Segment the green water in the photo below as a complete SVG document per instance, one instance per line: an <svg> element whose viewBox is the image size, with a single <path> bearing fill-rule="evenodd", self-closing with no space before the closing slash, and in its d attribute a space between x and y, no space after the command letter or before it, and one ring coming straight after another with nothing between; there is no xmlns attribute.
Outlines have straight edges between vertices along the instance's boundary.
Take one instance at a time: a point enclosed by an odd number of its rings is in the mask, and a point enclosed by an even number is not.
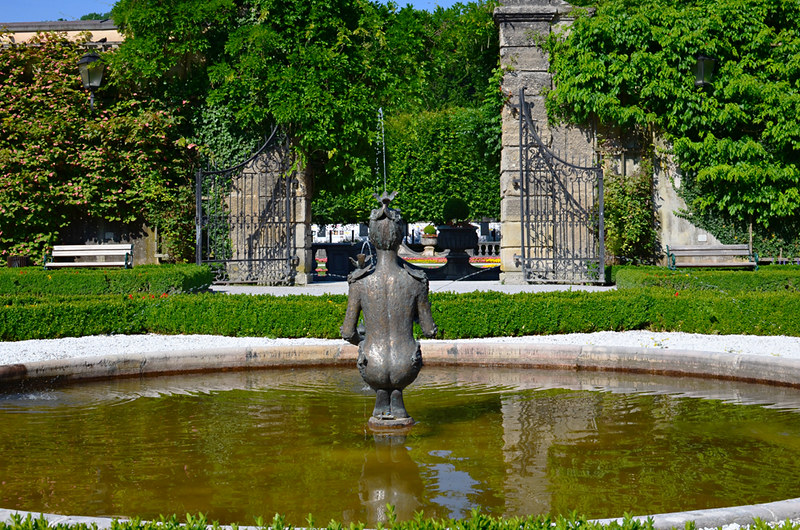
<svg viewBox="0 0 800 530"><path fill-rule="evenodd" d="M474 507L495 515L578 512L594 518L766 502L800 495L800 395L794 390L722 382L591 373L483 368L426 368L406 393L406 406L418 422L405 439L377 439L365 429L374 399L354 368L265 371L113 381L53 389L0 394L0 507L39 512L153 518L160 514L205 512L211 520L252 524L258 515L269 520L278 511L293 524L302 526L309 511L320 524L331 519L375 524L385 518L384 504L393 503L402 520L421 510L430 517L464 517Z"/></svg>

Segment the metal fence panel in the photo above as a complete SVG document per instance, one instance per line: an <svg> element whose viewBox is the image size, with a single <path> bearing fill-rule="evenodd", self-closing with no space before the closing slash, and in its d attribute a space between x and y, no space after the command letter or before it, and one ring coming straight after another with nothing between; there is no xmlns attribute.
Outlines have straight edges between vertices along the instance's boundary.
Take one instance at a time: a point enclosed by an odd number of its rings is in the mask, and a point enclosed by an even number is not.
<svg viewBox="0 0 800 530"><path fill-rule="evenodd" d="M604 283L603 198L603 175L600 165L583 167L565 161L544 145L533 124L530 107L525 101L523 88L520 92L520 173L519 178L522 230L521 255L514 256L522 269L525 280L532 283Z"/></svg>
<svg viewBox="0 0 800 530"><path fill-rule="evenodd" d="M264 144L247 160L230 168L219 170L199 170L196 175L196 228L197 264L211 264L220 283L256 283L262 285L280 285L293 283L294 271L292 253L293 231L292 223L294 200L295 176L291 169L291 149L286 138L279 134L276 128Z"/></svg>

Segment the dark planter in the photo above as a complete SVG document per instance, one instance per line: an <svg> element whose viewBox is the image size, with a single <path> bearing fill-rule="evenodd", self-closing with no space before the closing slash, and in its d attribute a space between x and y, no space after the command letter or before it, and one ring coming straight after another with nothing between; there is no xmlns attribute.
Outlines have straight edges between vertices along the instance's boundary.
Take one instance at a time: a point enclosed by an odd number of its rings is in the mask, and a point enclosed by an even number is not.
<svg viewBox="0 0 800 530"><path fill-rule="evenodd" d="M449 250L446 265L435 269L426 269L429 280L495 280L499 278L499 268L483 269L472 266L469 262L469 256L465 250L476 248L478 241L478 236L474 227L457 227L446 225L438 226L438 247Z"/></svg>
<svg viewBox="0 0 800 530"><path fill-rule="evenodd" d="M452 252L462 252L476 247L478 242L478 237L474 227L457 227L446 225L438 226L438 243L441 248L448 249Z"/></svg>

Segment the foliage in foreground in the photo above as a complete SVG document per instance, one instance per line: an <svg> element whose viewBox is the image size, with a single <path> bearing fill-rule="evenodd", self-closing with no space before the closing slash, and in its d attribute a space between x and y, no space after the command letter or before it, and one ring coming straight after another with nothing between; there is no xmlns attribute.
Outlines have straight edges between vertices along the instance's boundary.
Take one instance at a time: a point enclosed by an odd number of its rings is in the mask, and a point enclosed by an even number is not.
<svg viewBox="0 0 800 530"><path fill-rule="evenodd" d="M473 510L470 518L461 520L425 518L423 512L418 512L412 521L396 521L393 506L387 505L388 525L378 524L377 529L388 528L398 530L599 530L653 530L653 524L651 519L641 521L627 516L623 521L603 524L572 514L568 517L543 515L505 518L481 514L477 509ZM216 521L210 522L202 514L196 515L186 514L186 521L180 521L177 516L163 517L156 521L126 520L114 520L110 530L217 530L221 528L220 523ZM0 522L0 530L91 530L97 527L84 523L67 524L63 523L51 524L43 517L34 518L29 515L23 518L18 514L13 514L8 522ZM332 520L325 526L316 525L313 517L310 513L304 524L304 528L315 529L342 530L348 528L352 530L362 530L366 527L361 523L353 523L346 525ZM293 530L295 526L286 522L284 517L276 514L272 521L256 520L257 528L261 530ZM795 530L791 527L784 526L782 530ZM232 525L235 530L239 525Z"/></svg>
<svg viewBox="0 0 800 530"><path fill-rule="evenodd" d="M652 287L594 293L568 292L508 294L479 292L465 294L435 293L431 295L433 315L441 331L439 338L451 339L635 330L674 331L711 334L800 335L800 299L795 292L739 292L731 295L711 290L676 290ZM339 338L339 327L344 318L346 296L284 296L221 295L212 293L163 295L137 294L121 295L41 297L26 295L0 296L0 340L20 340L108 334L204 334L239 336Z"/></svg>
<svg viewBox="0 0 800 530"><path fill-rule="evenodd" d="M401 530L653 530L654 524L651 518L641 519L626 515L622 520L603 523L586 519L573 513L568 516L556 516L544 515L504 518L481 514L477 509L473 510L469 519L456 520L427 518L419 511L411 521L396 521L393 506L387 505L388 522L386 526L380 523L376 526L380 530L386 529ZM143 521L137 518L130 520L113 520L110 530L218 530L222 527L218 521L209 522L203 514L187 514L184 522L175 515L152 521ZM42 516L35 518L28 515L24 518L18 514L12 514L7 522L0 521L0 530L96 530L95 524L79 523L50 523ZM303 527L313 530L363 530L365 526L361 523L344 524L332 520L325 526L316 525L313 517L310 513ZM776 525L757 518L748 528L752 530L800 530L800 525L789 520ZM289 523L277 513L269 523L260 518L257 522L257 528L261 530L294 530L295 526ZM685 530L696 530L696 525L692 522L685 524ZM232 528L236 530L240 526L233 524Z"/></svg>

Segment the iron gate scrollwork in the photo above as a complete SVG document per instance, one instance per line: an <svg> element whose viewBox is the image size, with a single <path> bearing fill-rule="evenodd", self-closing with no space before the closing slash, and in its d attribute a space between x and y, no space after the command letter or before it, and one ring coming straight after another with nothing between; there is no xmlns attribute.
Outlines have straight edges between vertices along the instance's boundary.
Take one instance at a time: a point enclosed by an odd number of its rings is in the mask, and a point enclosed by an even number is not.
<svg viewBox="0 0 800 530"><path fill-rule="evenodd" d="M603 175L600 165L582 167L565 161L544 145L533 124L530 105L526 101L521 88L519 121L520 143L520 174L517 182L520 188L521 212L521 255L515 255L515 260L521 266L525 281L543 283L605 283L604 266Z"/></svg>
<svg viewBox="0 0 800 530"><path fill-rule="evenodd" d="M293 197L296 183L292 165L291 149L286 137L275 128L267 140L248 160L227 169L198 171L196 175L196 228L197 264L209 264L215 270L217 283L256 283L262 285L293 284L295 273L293 254Z"/></svg>

